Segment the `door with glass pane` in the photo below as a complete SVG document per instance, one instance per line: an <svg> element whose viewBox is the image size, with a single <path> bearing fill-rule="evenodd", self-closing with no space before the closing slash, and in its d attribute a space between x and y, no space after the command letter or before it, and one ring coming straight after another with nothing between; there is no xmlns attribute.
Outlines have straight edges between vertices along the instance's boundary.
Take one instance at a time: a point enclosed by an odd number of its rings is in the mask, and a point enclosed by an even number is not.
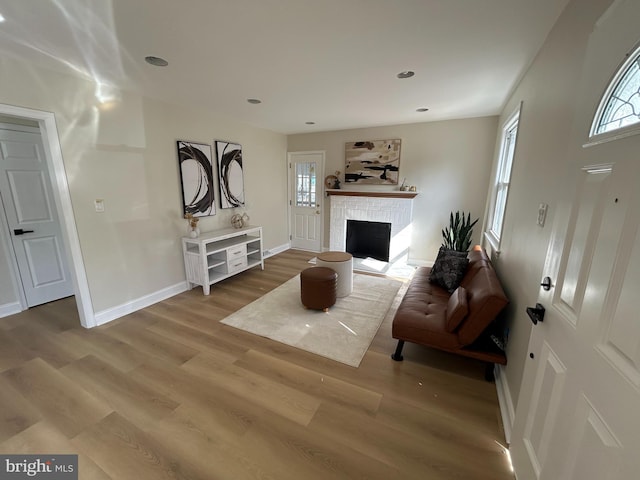
<svg viewBox="0 0 640 480"><path fill-rule="evenodd" d="M295 152L289 153L290 203L291 247L304 250L321 251L322 241L322 192L322 182L324 167L324 152Z"/></svg>

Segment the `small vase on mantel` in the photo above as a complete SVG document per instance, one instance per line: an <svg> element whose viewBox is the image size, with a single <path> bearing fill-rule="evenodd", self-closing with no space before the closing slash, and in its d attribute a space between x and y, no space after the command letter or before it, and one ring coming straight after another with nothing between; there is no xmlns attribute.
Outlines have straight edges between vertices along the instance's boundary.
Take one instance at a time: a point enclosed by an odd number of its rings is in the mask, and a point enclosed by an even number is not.
<svg viewBox="0 0 640 480"><path fill-rule="evenodd" d="M197 227L193 228L192 227L188 235L192 238L196 238L198 237L200 233L200 229Z"/></svg>

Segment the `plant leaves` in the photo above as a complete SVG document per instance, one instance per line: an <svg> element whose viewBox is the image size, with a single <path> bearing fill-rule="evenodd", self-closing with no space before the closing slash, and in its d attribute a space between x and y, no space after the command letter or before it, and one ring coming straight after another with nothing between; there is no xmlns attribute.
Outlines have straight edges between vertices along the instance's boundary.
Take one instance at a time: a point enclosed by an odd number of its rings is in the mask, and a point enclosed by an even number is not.
<svg viewBox="0 0 640 480"><path fill-rule="evenodd" d="M472 223L470 212L465 215L464 211L457 211L454 218L454 213L450 211L449 227L442 228L443 244L445 248L464 252L468 251L471 245L471 240L473 232L473 228L480 218L476 218Z"/></svg>

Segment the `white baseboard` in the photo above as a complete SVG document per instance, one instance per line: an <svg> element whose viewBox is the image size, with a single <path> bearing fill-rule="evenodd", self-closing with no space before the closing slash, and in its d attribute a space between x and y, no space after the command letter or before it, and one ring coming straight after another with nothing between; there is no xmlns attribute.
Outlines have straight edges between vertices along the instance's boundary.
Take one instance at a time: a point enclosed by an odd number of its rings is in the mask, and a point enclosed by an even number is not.
<svg viewBox="0 0 640 480"><path fill-rule="evenodd" d="M263 254L263 258L268 258L277 254L285 251L291 248L290 242L264 251Z"/></svg>
<svg viewBox="0 0 640 480"><path fill-rule="evenodd" d="M188 290L188 283L185 281L141 297L118 306L114 307L95 313L95 326L102 325L121 317L134 312Z"/></svg>
<svg viewBox="0 0 640 480"><path fill-rule="evenodd" d="M11 302L13 303L8 303L0 305L0 318L15 314L20 313L22 310L21 306L19 302Z"/></svg>
<svg viewBox="0 0 640 480"><path fill-rule="evenodd" d="M121 317L154 304L178 294L188 290L188 283L185 281L152 293L117 306L100 311L95 313L95 326L102 325ZM280 246L264 251L264 259L287 250L290 248L290 244L285 244ZM2 306L0 306L0 317L2 312Z"/></svg>
<svg viewBox="0 0 640 480"><path fill-rule="evenodd" d="M423 260L419 258L414 258L411 257L407 258L407 265L411 265L417 267L433 267L433 260Z"/></svg>
<svg viewBox="0 0 640 480"><path fill-rule="evenodd" d="M434 263L434 261L421 260L417 259L411 259L411 258L407 260L407 264L413 266L419 266L417 267L423 266L428 267L432 267Z"/></svg>
<svg viewBox="0 0 640 480"><path fill-rule="evenodd" d="M504 431L507 444L511 444L511 434L513 425L515 418L515 410L504 371L504 367L501 365L495 365L494 374L497 393Z"/></svg>

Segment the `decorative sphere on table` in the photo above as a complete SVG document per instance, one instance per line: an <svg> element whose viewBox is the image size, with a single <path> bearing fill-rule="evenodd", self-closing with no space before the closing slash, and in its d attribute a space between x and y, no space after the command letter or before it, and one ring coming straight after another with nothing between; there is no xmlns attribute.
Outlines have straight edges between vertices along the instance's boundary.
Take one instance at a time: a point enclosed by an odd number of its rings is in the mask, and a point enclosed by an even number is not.
<svg viewBox="0 0 640 480"><path fill-rule="evenodd" d="M243 214L236 214L231 217L231 223L233 227L237 229L242 228L247 225L248 225L249 220L249 216L245 213Z"/></svg>

